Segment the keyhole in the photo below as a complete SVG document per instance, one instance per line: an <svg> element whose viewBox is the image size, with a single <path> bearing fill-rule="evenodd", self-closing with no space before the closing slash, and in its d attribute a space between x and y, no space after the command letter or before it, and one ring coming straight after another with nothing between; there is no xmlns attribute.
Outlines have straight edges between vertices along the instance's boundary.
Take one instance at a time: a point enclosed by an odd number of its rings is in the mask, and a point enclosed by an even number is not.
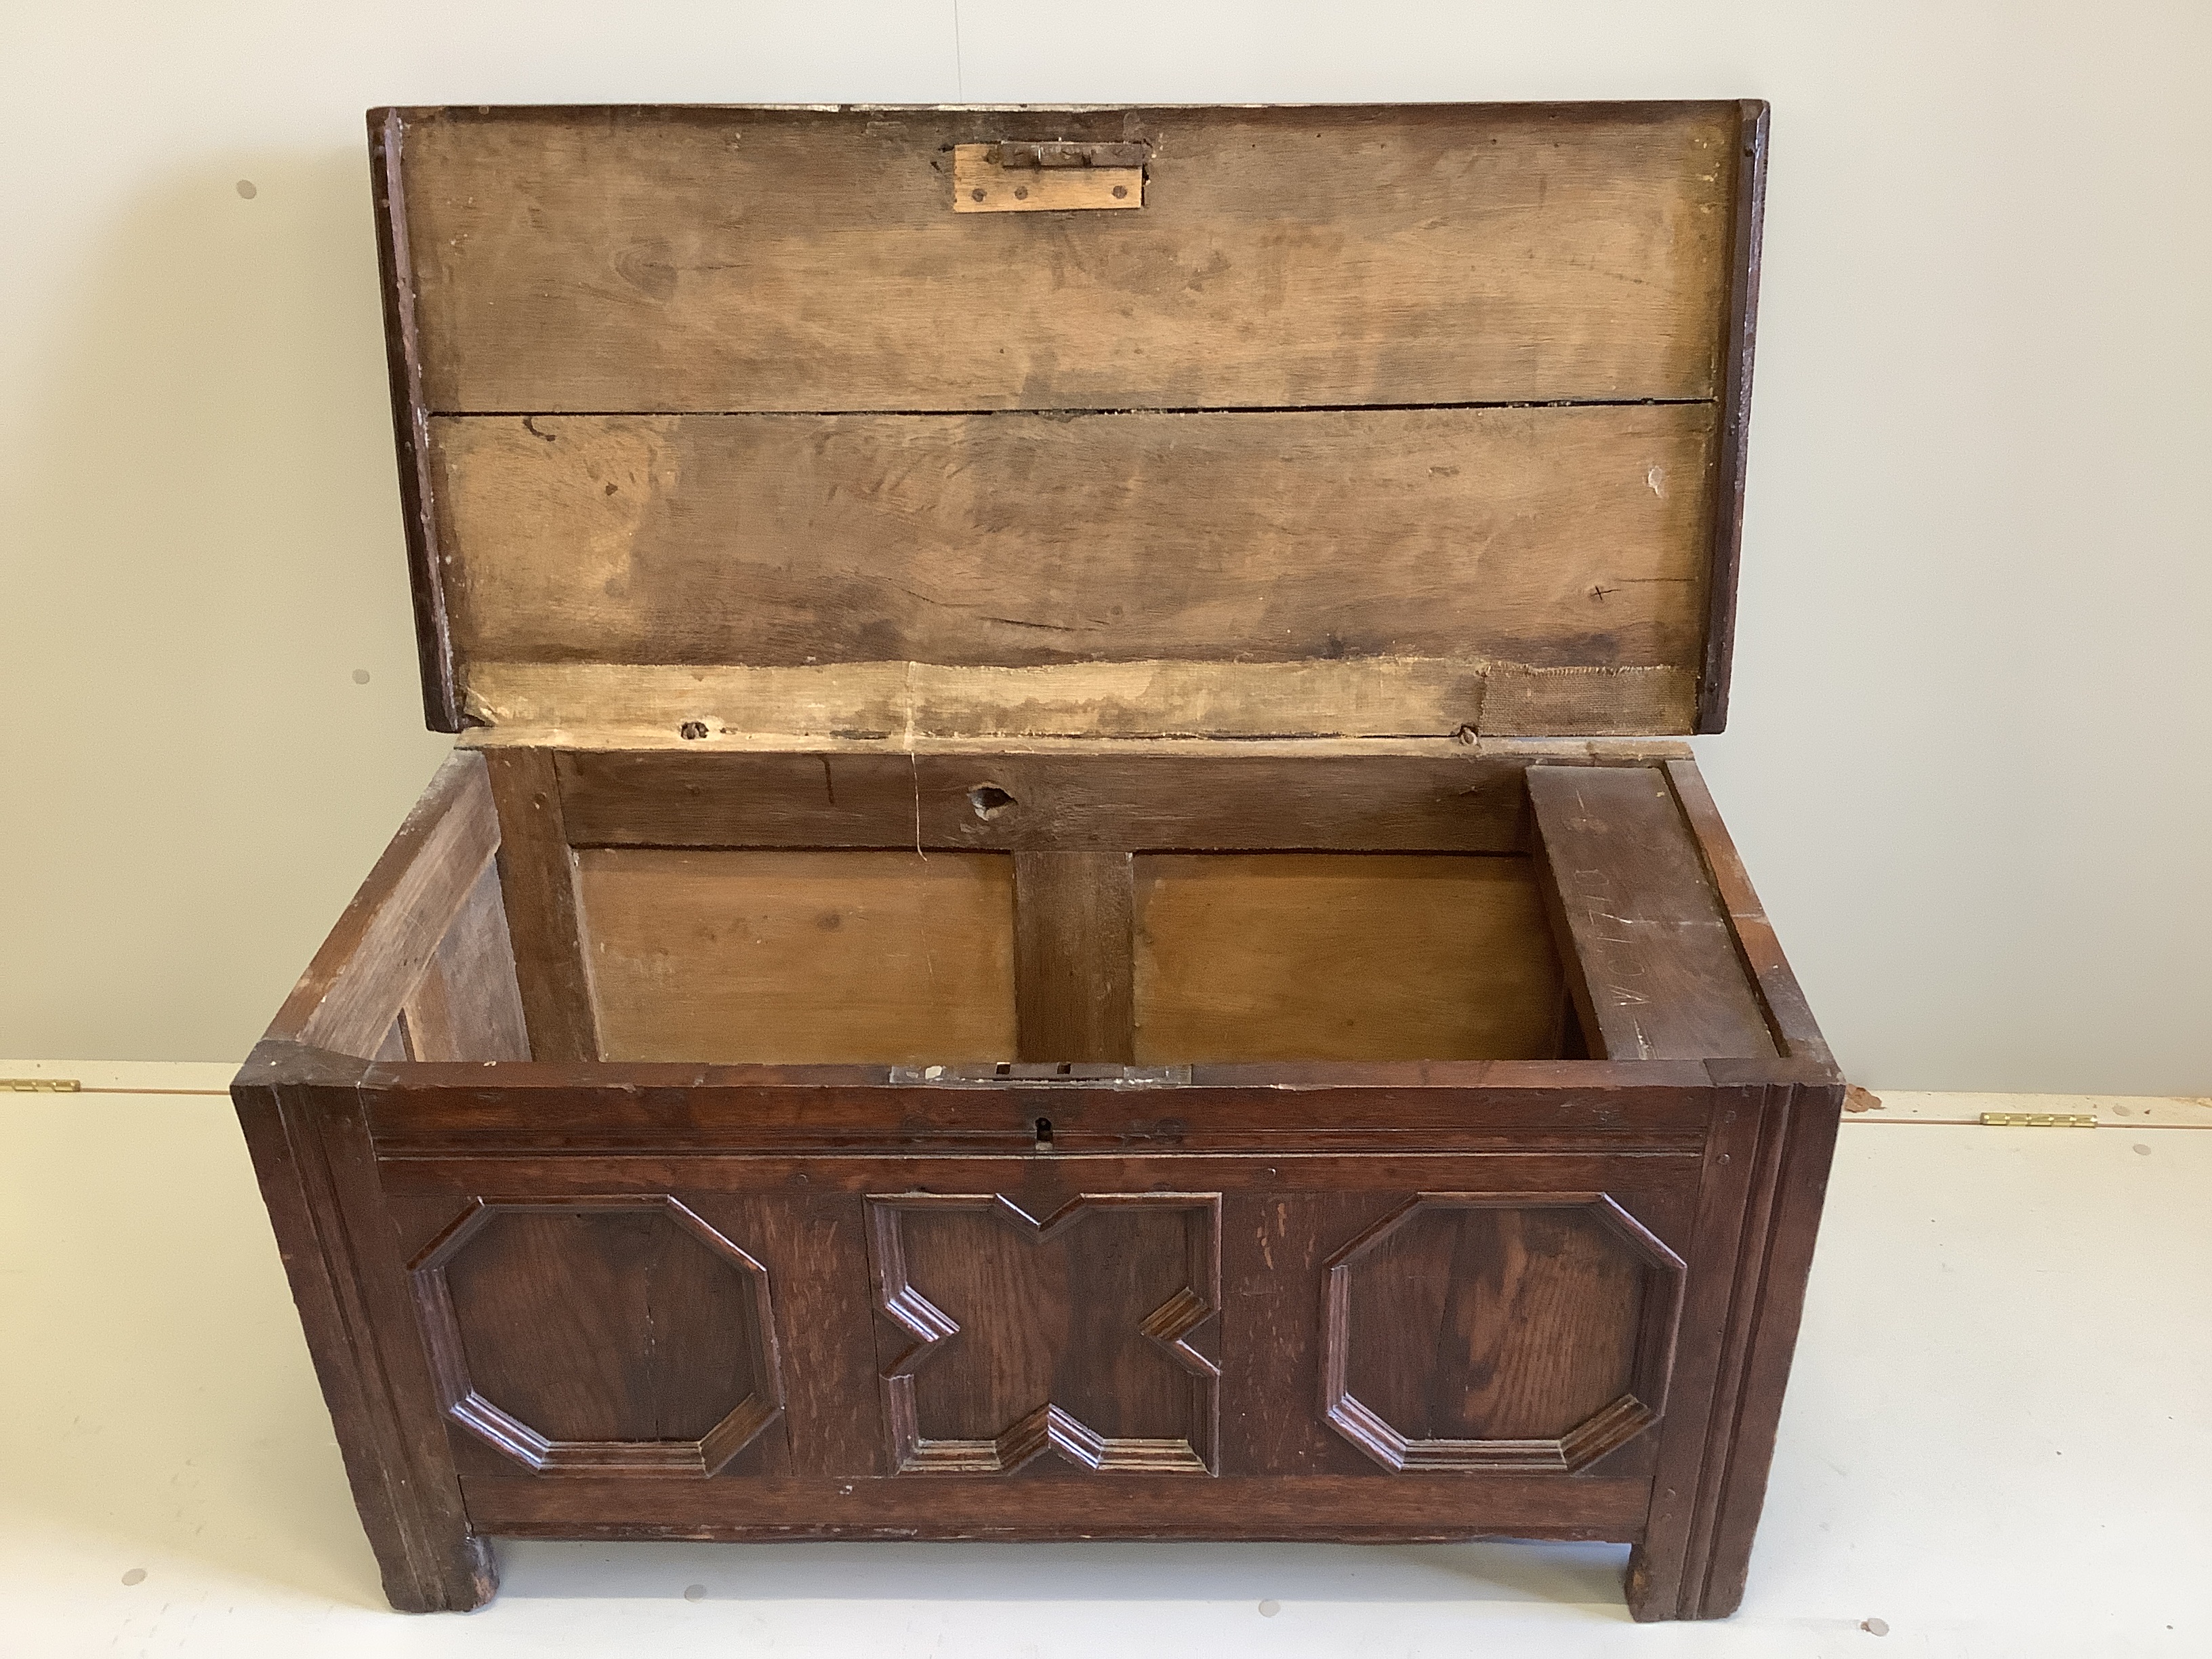
<svg viewBox="0 0 2212 1659"><path fill-rule="evenodd" d="M1054 1144L1052 1123L1048 1118L1039 1117L1035 1121L1036 1150L1040 1152L1052 1152Z"/></svg>

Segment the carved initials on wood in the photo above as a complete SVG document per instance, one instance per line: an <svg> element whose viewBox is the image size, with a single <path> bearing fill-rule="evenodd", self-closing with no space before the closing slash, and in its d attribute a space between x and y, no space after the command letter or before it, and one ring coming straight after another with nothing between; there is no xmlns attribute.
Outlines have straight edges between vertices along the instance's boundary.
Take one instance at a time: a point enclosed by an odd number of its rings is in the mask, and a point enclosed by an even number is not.
<svg viewBox="0 0 2212 1659"><path fill-rule="evenodd" d="M889 1358L881 1373L896 1462L901 1472L1012 1473L1048 1450L1089 1470L1213 1473L1218 1368L1188 1340L1218 1309L1218 1194L1153 1193L1079 1195L1041 1223L1003 1195L899 1195L870 1199L870 1230L878 1309L914 1341Z"/></svg>

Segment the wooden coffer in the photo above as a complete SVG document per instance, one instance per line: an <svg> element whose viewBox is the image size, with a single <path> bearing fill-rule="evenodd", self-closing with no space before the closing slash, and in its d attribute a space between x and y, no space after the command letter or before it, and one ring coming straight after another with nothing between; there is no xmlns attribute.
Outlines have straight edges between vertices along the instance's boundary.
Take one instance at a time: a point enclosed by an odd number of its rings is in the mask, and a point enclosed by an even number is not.
<svg viewBox="0 0 2212 1659"><path fill-rule="evenodd" d="M429 723L459 741L240 1076L234 1092L363 1519L395 1607L465 1610L494 1592L489 1539L1592 1539L1632 1543L1629 1603L1645 1620L1725 1615L1742 1594L1843 1088L1685 744L1725 714L1758 256L1765 106L1729 103L1205 109L492 108L378 110L369 118L402 484Z"/></svg>

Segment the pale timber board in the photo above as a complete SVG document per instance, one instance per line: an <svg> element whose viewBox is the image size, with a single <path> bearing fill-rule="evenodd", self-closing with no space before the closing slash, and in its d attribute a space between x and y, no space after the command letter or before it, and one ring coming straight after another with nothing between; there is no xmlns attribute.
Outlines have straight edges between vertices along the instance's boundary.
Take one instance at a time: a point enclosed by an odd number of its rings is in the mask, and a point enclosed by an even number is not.
<svg viewBox="0 0 2212 1659"><path fill-rule="evenodd" d="M1482 657L1540 668L1698 667L1703 649L1714 452L1711 404L1634 407L1091 415L476 417L431 422L453 644L465 678L482 662L805 665L910 661L942 666Z"/></svg>
<svg viewBox="0 0 2212 1659"><path fill-rule="evenodd" d="M665 742L813 748L855 741L916 750L927 743L1377 738L1478 741L1491 736L1553 737L1677 732L1686 729L1697 684L1690 671L1674 666L1535 669L1474 659L1370 659L1277 663L1114 663L957 667L901 662L777 667L608 664L476 663L465 675L466 708L489 730L473 737L558 746L658 747Z"/></svg>
<svg viewBox="0 0 2212 1659"><path fill-rule="evenodd" d="M1009 854L963 853L719 851L595 848L577 854L577 884L604 1060L904 1063L995 1061L1016 1051L1013 862Z"/></svg>
<svg viewBox="0 0 2212 1659"><path fill-rule="evenodd" d="M1736 104L1455 106L1097 111L596 109L402 111L404 191L426 407L439 411L1185 408L1712 398L1718 382L1735 194ZM955 213L950 185L955 144L1053 139L1147 143L1143 207L1114 213Z"/></svg>
<svg viewBox="0 0 2212 1659"><path fill-rule="evenodd" d="M1561 974L1530 862L1526 857L1270 853L1139 855L1135 863L1134 1050L1138 1063L1551 1058L1558 1054L1565 1005Z"/></svg>

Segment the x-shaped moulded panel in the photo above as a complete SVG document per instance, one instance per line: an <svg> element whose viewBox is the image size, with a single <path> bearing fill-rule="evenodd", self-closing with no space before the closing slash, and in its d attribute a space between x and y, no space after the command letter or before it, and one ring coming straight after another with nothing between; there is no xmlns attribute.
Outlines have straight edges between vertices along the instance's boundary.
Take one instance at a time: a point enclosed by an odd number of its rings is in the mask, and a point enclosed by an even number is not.
<svg viewBox="0 0 2212 1659"><path fill-rule="evenodd" d="M501 1452L537 1472L622 1472L699 1476L714 1475L779 1416L783 1407L781 1371L767 1272L760 1263L672 1195L576 1196L551 1201L478 1200L424 1249L409 1267L416 1301L434 1371L449 1417ZM607 1217L628 1213L652 1216L675 1226L739 1278L753 1375L732 1379L744 1392L730 1410L698 1438L563 1439L540 1431L482 1394L471 1378L465 1337L447 1279L447 1268L498 1219L522 1216Z"/></svg>
<svg viewBox="0 0 2212 1659"><path fill-rule="evenodd" d="M915 1341L890 1360L881 1373L895 1465L901 1473L1011 1474L1048 1450L1094 1471L1207 1474L1214 1468L1219 1368L1188 1340L1218 1310L1218 1194L1146 1193L1079 1195L1040 1222L1002 1194L909 1194L874 1196L868 1201L878 1310ZM1073 1247L1067 1236L1089 1218L1184 1212L1174 1241L1155 1240L1150 1255L1125 1243L1123 1260L1150 1267L1176 1287L1147 1311L1132 1316L1121 1334L1139 1336L1158 1351L1176 1373L1165 1384L1183 1433L1146 1436L1100 1434L1066 1406L1048 1397L1021 1401L1012 1420L986 1435L928 1436L915 1373L942 1358L963 1328L916 1287L908 1224L910 1218L974 1216L976 1226L1024 1241L1025 1248ZM1073 1298L1054 1307L1001 1304L969 1313L971 1322L1012 1351L1038 1342L1054 1313L1081 1327L1086 1310ZM988 1237L970 1236L977 1255L988 1250ZM956 1403L978 1410L983 1403L970 1397Z"/></svg>
<svg viewBox="0 0 2212 1659"><path fill-rule="evenodd" d="M1664 1407L1686 1277L1685 1264L1668 1247L1604 1193L1418 1194L1352 1241L1326 1265L1323 1306L1322 1411L1336 1431L1377 1462L1393 1470L1577 1472L1631 1439L1659 1419ZM1380 1341L1376 1334L1357 1334L1358 1271L1415 1219L1451 1211L1569 1210L1585 1215L1641 1276L1633 1330L1627 1333L1629 1389L1553 1436L1489 1437L1408 1436L1352 1391L1351 1374L1358 1343ZM1553 1355L1563 1371L1571 1371L1577 1356L1571 1352Z"/></svg>

